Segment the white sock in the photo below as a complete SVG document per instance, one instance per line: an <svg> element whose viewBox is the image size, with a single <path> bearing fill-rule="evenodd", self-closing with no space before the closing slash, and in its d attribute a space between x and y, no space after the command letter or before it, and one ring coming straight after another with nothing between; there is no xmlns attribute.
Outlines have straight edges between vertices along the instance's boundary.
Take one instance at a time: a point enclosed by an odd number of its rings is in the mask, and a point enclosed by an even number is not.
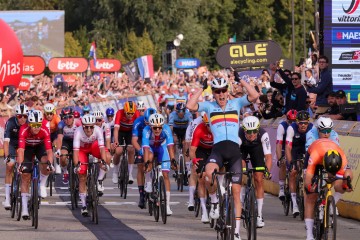
<svg viewBox="0 0 360 240"><path fill-rule="evenodd" d="M240 199L242 204L244 203L245 193L245 189L244 185L241 189L240 195Z"/></svg>
<svg viewBox="0 0 360 240"><path fill-rule="evenodd" d="M145 175L145 180L146 182L150 182L150 184L152 180L151 176L151 172L147 172Z"/></svg>
<svg viewBox="0 0 360 240"><path fill-rule="evenodd" d="M202 211L203 214L207 214L206 201L206 199L204 198L200 198L200 200Z"/></svg>
<svg viewBox="0 0 360 240"><path fill-rule="evenodd" d="M284 180L279 180L279 183L280 189L283 188L284 188L284 184L285 184Z"/></svg>
<svg viewBox="0 0 360 240"><path fill-rule="evenodd" d="M11 188L11 184L5 184L5 201L8 200L10 201L10 196Z"/></svg>
<svg viewBox="0 0 360 240"><path fill-rule="evenodd" d="M314 219L310 219L306 218L305 221L306 227L307 237L308 239L312 239L313 237L313 231Z"/></svg>
<svg viewBox="0 0 360 240"><path fill-rule="evenodd" d="M62 170L64 174L68 174L68 170L66 165L65 167L61 167Z"/></svg>
<svg viewBox="0 0 360 240"><path fill-rule="evenodd" d="M27 193L21 193L22 199L22 208L24 209L28 209L28 198L29 194Z"/></svg>
<svg viewBox="0 0 360 240"><path fill-rule="evenodd" d="M237 232L239 234L239 238L241 239L240 234L240 230L241 220L240 219L236 219L235 221L236 223L235 232L234 230L235 235Z"/></svg>
<svg viewBox="0 0 360 240"><path fill-rule="evenodd" d="M103 180L106 173L106 171L101 168L99 170L98 180Z"/></svg>
<svg viewBox="0 0 360 240"><path fill-rule="evenodd" d="M129 176L131 175L132 177L132 173L134 164L128 164L128 168Z"/></svg>
<svg viewBox="0 0 360 240"><path fill-rule="evenodd" d="M48 175L43 175L41 172L40 177L40 186L46 187L44 186L46 186L47 178L48 180Z"/></svg>
<svg viewBox="0 0 360 240"><path fill-rule="evenodd" d="M298 205L297 204L296 197L297 199L296 194L297 193L291 193L291 200L292 198L293 207L297 207Z"/></svg>
<svg viewBox="0 0 360 240"><path fill-rule="evenodd" d="M113 174L114 175L118 176L119 170L119 164L117 164L115 165L114 163Z"/></svg>
<svg viewBox="0 0 360 240"><path fill-rule="evenodd" d="M258 211L258 216L262 217L262 215L263 201L264 200L262 197L261 199L257 199Z"/></svg>
<svg viewBox="0 0 360 240"><path fill-rule="evenodd" d="M343 194L338 192L335 192L334 194L335 206L337 203L341 198Z"/></svg>
<svg viewBox="0 0 360 240"><path fill-rule="evenodd" d="M86 193L79 193L80 198L82 206L82 207L86 207Z"/></svg>
<svg viewBox="0 0 360 240"><path fill-rule="evenodd" d="M168 207L170 208L170 192L166 191L166 194L167 206Z"/></svg>
<svg viewBox="0 0 360 240"><path fill-rule="evenodd" d="M218 199L216 193L212 193L214 194L209 194L209 195L211 199L211 203L218 203Z"/></svg>
<svg viewBox="0 0 360 240"><path fill-rule="evenodd" d="M189 205L191 202L193 206L194 203L194 198L195 186L189 186Z"/></svg>

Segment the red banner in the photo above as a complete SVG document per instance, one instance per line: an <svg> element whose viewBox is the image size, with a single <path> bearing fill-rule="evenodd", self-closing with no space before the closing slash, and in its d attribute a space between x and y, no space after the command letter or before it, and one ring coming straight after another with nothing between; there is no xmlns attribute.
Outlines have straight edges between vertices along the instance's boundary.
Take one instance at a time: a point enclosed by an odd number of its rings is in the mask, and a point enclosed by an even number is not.
<svg viewBox="0 0 360 240"><path fill-rule="evenodd" d="M77 79L77 76L73 75L63 75L64 81L68 83L70 85L76 84L75 83Z"/></svg>
<svg viewBox="0 0 360 240"><path fill-rule="evenodd" d="M81 73L86 71L88 67L88 61L84 58L51 58L49 62L49 68L51 72L58 73Z"/></svg>
<svg viewBox="0 0 360 240"><path fill-rule="evenodd" d="M92 72L116 72L120 70L121 66L121 64L119 60L115 59L97 59L96 62L96 67L94 64L94 59L90 60L90 68Z"/></svg>
<svg viewBox="0 0 360 240"><path fill-rule="evenodd" d="M23 61L23 74L26 75L37 75L42 74L46 66L43 58L39 56L24 56Z"/></svg>
<svg viewBox="0 0 360 240"><path fill-rule="evenodd" d="M30 89L30 84L31 86L30 80L26 78L22 78L19 84L19 90L26 91Z"/></svg>

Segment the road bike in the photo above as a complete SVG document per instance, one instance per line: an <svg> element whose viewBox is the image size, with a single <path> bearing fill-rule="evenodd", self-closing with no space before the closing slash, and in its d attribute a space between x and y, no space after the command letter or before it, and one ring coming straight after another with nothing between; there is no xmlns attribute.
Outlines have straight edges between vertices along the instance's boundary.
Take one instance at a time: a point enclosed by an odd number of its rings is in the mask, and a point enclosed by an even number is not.
<svg viewBox="0 0 360 240"><path fill-rule="evenodd" d="M120 197L123 197L125 200L127 196L127 189L129 180L128 163L128 158L127 145L123 145L123 151L121 156L120 157L120 164L118 174L118 187L120 190Z"/></svg>
<svg viewBox="0 0 360 240"><path fill-rule="evenodd" d="M187 175L185 163L185 159L183 154L183 150L182 139L180 138L177 140L179 141L178 148L179 156L178 154L178 159L177 163L178 169L176 172L176 177L177 187L178 191L183 192L184 183L185 185L187 180Z"/></svg>
<svg viewBox="0 0 360 240"><path fill-rule="evenodd" d="M79 182L78 175L74 172L75 167L73 162L72 153L67 153L69 154L61 154L60 157L66 157L68 162L68 166L67 166L69 177L69 186L68 186L70 194L71 209L73 210L76 208L78 208L79 194Z"/></svg>

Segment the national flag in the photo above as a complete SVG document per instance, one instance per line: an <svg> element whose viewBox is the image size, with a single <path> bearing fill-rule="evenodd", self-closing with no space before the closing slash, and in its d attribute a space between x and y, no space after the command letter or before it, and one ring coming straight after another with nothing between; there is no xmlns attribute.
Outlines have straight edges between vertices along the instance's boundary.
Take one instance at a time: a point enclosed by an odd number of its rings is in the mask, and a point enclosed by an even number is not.
<svg viewBox="0 0 360 240"><path fill-rule="evenodd" d="M210 119L211 125L213 125L219 123L224 123L229 122L238 123L239 121L239 119L238 112L235 110L231 111L226 111L225 113L221 112L214 112L210 114Z"/></svg>
<svg viewBox="0 0 360 240"><path fill-rule="evenodd" d="M124 69L126 73L130 80L135 81L138 79L138 70L137 61L136 59L132 61L127 63L124 65L123 66Z"/></svg>
<svg viewBox="0 0 360 240"><path fill-rule="evenodd" d="M139 58L137 58L137 63L140 74L142 78L143 79L148 78L152 78L154 74L153 59L152 55L147 55Z"/></svg>
<svg viewBox="0 0 360 240"><path fill-rule="evenodd" d="M89 55L89 58L93 58L94 62L94 66L96 67L96 43L94 40L91 44Z"/></svg>
<svg viewBox="0 0 360 240"><path fill-rule="evenodd" d="M231 43L235 43L236 41L236 33L233 37L228 39L228 42Z"/></svg>

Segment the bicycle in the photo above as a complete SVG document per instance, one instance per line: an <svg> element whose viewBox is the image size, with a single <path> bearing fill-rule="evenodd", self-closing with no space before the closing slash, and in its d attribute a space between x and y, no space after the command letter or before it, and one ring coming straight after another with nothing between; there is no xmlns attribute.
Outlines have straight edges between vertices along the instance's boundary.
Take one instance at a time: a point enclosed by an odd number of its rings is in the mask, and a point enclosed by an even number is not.
<svg viewBox="0 0 360 240"><path fill-rule="evenodd" d="M196 219L199 215L201 206L199 194L198 196L198 187L199 183L197 180L196 185L194 193L194 212ZM205 167L203 167L200 172L200 174L199 178L202 179L203 173L205 169L203 168ZM199 159L199 161L203 161L203 159Z"/></svg>
<svg viewBox="0 0 360 240"><path fill-rule="evenodd" d="M287 170L286 173L286 175L284 183L284 201L283 199L282 204L285 216L288 216L290 208L292 209L292 203L290 190L289 185L290 175L290 171Z"/></svg>
<svg viewBox="0 0 360 240"><path fill-rule="evenodd" d="M127 196L127 188L129 179L128 164L128 159L127 146L129 145L122 145L124 148L121 156L120 157L120 164L118 174L118 187L120 190L120 197L123 197L125 200Z"/></svg>
<svg viewBox="0 0 360 240"><path fill-rule="evenodd" d="M53 194L53 186L55 186L56 176L56 174L52 172L51 172L48 177L46 186L49 187L49 195L52 196ZM54 163L59 164L59 158L54 155L53 160ZM53 152L56 152L55 146L53 146Z"/></svg>
<svg viewBox="0 0 360 240"><path fill-rule="evenodd" d="M301 220L304 220L304 176L303 172L304 160L304 155L300 155L295 162L296 170L297 168L296 183L296 193L297 199L296 199L298 206Z"/></svg>
<svg viewBox="0 0 360 240"><path fill-rule="evenodd" d="M78 176L74 171L75 168L72 157L72 153L67 153L69 154L61 154L60 157L67 157L68 163L68 167L67 165L69 176L69 187L71 205L71 209L73 210L78 207L79 194L79 190L78 185L79 187L79 181Z"/></svg>
<svg viewBox="0 0 360 240"><path fill-rule="evenodd" d="M319 175L315 177L313 181L318 187L319 191L319 195L315 205L314 214L314 225L313 230L314 238L318 240L323 239L325 240L330 239L336 239L337 224L337 220L335 200L332 194L331 190L333 182L337 180L347 180L347 186L352 190L351 180L349 176L347 178L343 177L331 176L321 167L318 171Z"/></svg>
<svg viewBox="0 0 360 240"><path fill-rule="evenodd" d="M20 180L21 176L18 172L17 169L18 164L16 162L13 169L13 176L11 186L10 198L11 212L11 218L14 218L15 216L15 215L19 209L19 206L17 205L18 201L21 207L21 195L20 191L21 179ZM21 209L19 213L18 215L21 215ZM18 199L18 197L19 198L19 202Z"/></svg>
<svg viewBox="0 0 360 240"><path fill-rule="evenodd" d="M232 194L231 186L232 186L231 180L231 176L240 173L230 172L219 172L215 169L212 175L211 185L212 187L216 178L217 186L217 193L219 201L219 217L215 225L215 229L217 232L217 238L224 240L229 240L234 238L235 224L235 212L234 197ZM218 180L217 175L225 175L225 192L223 196L221 193L221 188Z"/></svg>
<svg viewBox="0 0 360 240"><path fill-rule="evenodd" d="M179 153L178 158L178 171L176 171L176 179L178 191L183 192L184 183L186 182L187 175L185 163L185 159L183 154L183 150L182 139L180 138L177 140L179 141L178 148Z"/></svg>
<svg viewBox="0 0 360 240"><path fill-rule="evenodd" d="M250 159L245 159L245 168L243 168L243 174L247 176L247 179L245 187L245 194L242 212L243 224L247 232L247 239L251 239L256 240L257 236L257 202L255 194L255 187L253 181L252 182L253 177L254 169L250 169L248 165L250 161Z"/></svg>

